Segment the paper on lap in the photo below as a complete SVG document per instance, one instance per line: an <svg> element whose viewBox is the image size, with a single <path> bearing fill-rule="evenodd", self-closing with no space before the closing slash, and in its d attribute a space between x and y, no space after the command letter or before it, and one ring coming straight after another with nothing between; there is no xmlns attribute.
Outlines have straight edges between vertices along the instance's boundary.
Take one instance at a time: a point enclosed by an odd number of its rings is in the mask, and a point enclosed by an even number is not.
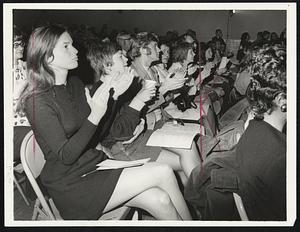
<svg viewBox="0 0 300 232"><path fill-rule="evenodd" d="M98 166L97 170L101 170L114 169L124 168L138 166L142 165L146 163L151 159L149 158L144 158L146 159L142 159L131 161L126 161L114 160L108 159L96 165L97 166Z"/></svg>
<svg viewBox="0 0 300 232"><path fill-rule="evenodd" d="M154 146L174 148L190 149L194 138L196 135L200 133L204 135L205 133L204 127L199 124L185 123L185 125L184 126L177 124L172 123L174 122L169 122L164 124L162 128L157 130L153 132L148 141L146 145L149 146Z"/></svg>

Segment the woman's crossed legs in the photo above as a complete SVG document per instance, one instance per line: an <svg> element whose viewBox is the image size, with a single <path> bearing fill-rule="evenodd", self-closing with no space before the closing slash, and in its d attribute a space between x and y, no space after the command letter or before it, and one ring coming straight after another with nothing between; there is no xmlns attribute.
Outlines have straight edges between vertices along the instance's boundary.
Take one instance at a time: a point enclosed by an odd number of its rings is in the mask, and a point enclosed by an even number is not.
<svg viewBox="0 0 300 232"><path fill-rule="evenodd" d="M185 201L180 190L175 176L172 169L168 165L152 162L146 164L141 167L136 167L124 169L120 177L112 195L105 208L104 213L114 208L123 203L129 206L139 207L144 209L153 215L156 219L163 220L192 220L191 216Z"/></svg>

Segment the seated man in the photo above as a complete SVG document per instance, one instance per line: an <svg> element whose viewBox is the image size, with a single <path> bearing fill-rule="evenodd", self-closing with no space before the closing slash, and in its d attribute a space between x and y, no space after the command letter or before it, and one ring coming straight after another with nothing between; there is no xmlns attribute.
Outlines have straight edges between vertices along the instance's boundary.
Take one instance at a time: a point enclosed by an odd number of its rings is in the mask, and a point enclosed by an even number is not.
<svg viewBox="0 0 300 232"><path fill-rule="evenodd" d="M122 52L124 56L128 58L128 61L126 61L130 64L132 60L128 53L129 53L130 49L131 49L132 43L131 35L123 31L119 33L118 32L116 39L117 44L122 48Z"/></svg>

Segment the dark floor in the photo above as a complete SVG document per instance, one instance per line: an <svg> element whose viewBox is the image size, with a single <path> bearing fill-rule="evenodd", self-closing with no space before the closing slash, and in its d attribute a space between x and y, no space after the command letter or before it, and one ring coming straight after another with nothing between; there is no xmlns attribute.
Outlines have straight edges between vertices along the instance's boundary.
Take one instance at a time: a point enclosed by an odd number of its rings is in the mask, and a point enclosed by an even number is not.
<svg viewBox="0 0 300 232"><path fill-rule="evenodd" d="M26 204L18 190L15 187L14 194L14 220L31 220L32 215L33 211L34 203L36 201L28 199L30 206L26 205ZM22 187L23 187L24 190L24 184Z"/></svg>

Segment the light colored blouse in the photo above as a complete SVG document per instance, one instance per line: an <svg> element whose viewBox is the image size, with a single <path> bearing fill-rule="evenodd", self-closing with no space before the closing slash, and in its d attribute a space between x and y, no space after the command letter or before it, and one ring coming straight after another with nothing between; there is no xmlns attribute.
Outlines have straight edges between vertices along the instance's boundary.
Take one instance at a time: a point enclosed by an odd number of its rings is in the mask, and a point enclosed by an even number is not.
<svg viewBox="0 0 300 232"><path fill-rule="evenodd" d="M14 126L30 126L30 125L24 113L16 112L16 109L17 105L20 95L24 89L25 86L27 81L26 68L26 63L20 60L19 60L17 65L13 69L13 97L14 95L13 104L14 118L13 120Z"/></svg>

